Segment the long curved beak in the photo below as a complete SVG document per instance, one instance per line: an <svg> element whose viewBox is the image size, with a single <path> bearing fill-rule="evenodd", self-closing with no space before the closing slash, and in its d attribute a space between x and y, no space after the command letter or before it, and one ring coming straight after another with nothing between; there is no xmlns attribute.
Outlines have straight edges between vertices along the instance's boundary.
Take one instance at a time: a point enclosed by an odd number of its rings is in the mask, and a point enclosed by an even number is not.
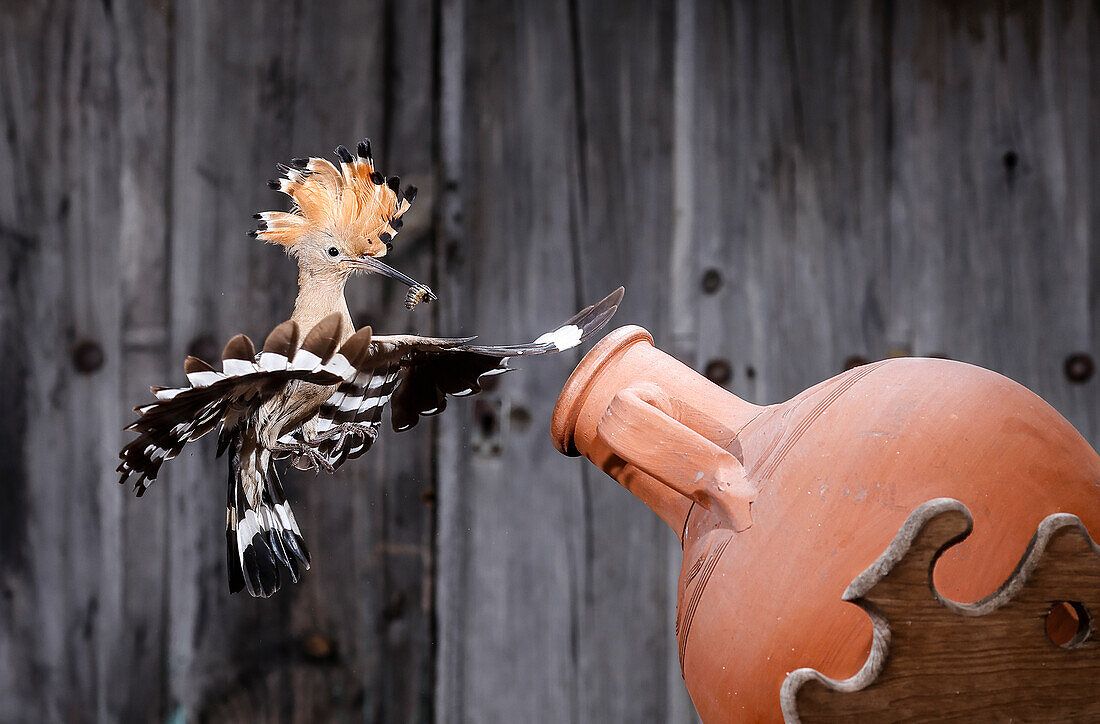
<svg viewBox="0 0 1100 724"><path fill-rule="evenodd" d="M435 301L438 297L425 285L421 284L402 272L371 256L365 256L354 260L349 260L345 262L352 268L383 275L401 282L412 288L424 290L426 300Z"/></svg>

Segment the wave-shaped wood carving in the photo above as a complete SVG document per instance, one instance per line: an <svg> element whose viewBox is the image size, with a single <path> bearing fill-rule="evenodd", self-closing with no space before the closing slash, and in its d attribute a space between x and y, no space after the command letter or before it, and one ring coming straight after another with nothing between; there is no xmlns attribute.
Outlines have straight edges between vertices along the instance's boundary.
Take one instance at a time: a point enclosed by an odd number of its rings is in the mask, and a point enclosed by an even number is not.
<svg viewBox="0 0 1100 724"><path fill-rule="evenodd" d="M1100 645L1095 634L1095 617L1100 611L1100 550L1076 515L1056 514L1043 519L1014 573L994 594L969 605L945 599L934 588L932 572L941 553L970 535L973 523L968 509L957 500L942 498L927 502L913 512L882 556L851 583L842 598L862 607L873 620L873 647L863 668L852 678L838 682L810 668L795 669L786 679L781 690L782 711L787 722L960 720L1100 721Z"/></svg>

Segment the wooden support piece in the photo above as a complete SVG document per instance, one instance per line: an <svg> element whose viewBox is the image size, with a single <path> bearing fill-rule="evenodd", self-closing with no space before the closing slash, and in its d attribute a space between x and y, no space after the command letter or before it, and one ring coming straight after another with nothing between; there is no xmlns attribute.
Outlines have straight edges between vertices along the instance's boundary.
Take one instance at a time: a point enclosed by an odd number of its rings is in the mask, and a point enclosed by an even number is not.
<svg viewBox="0 0 1100 724"><path fill-rule="evenodd" d="M886 552L850 584L842 597L864 609L873 621L874 635L871 653L861 670L849 680L836 681L806 667L790 673L781 688L782 711L787 722L933 720L1100 721L1100 646L1095 633L1095 617L1100 611L1100 550L1076 515L1056 514L1043 519L1013 575L993 594L973 604L960 604L940 596L932 582L933 567L942 553L968 536L972 528L971 514L961 502L943 497L923 504L911 514Z"/></svg>

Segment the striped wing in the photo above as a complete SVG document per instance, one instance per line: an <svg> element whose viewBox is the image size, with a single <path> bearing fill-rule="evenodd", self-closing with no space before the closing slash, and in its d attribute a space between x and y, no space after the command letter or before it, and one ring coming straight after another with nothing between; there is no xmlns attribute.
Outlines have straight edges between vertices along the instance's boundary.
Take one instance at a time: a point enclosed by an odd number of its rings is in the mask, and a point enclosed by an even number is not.
<svg viewBox="0 0 1100 724"><path fill-rule="evenodd" d="M359 457L370 449L380 430L383 411L400 379L400 366L398 362L379 360L373 368L370 364L360 365L363 369L352 379L341 384L319 410L314 436L308 439L301 427L284 437L281 441L308 444L316 448L334 469L348 460Z"/></svg>
<svg viewBox="0 0 1100 724"><path fill-rule="evenodd" d="M472 345L473 338L435 338L416 336L372 337L369 326L358 331L337 351L340 318L334 314L317 324L297 350L298 329L292 321L283 323L270 334L259 356L245 335L234 337L225 348L222 371L191 357L184 366L191 387L173 389L153 388L158 401L135 409L140 417L127 428L139 433L120 453L120 483L133 479L136 493L141 496L156 477L163 462L179 455L185 445L222 425L219 454L230 444L233 435L265 401L281 393L295 380L336 388L318 412L315 430L309 434L301 425L279 440L313 446L334 468L369 451L380 428L384 407L392 401L391 422L395 432L410 429L423 417L443 412L447 396L468 396L481 391L481 379L510 371L509 358L552 353L575 347L603 327L612 318L623 295L622 287L598 303L582 310L557 328L526 344L497 346Z"/></svg>
<svg viewBox="0 0 1100 724"><path fill-rule="evenodd" d="M322 385L337 385L355 376L356 372L348 357L361 357L369 345L370 329L365 328L351 338L336 352L341 321L335 313L318 323L298 348L299 329L293 321L282 323L269 335L260 354L256 355L251 341L244 335L235 336L225 347L222 370L218 371L203 361L190 356L184 364L189 386L181 388L153 388L157 401L134 409L140 417L125 429L138 432L138 436L121 450L118 469L121 484L133 479L136 493L140 496L156 478L164 461L177 457L187 443L196 440L221 425L229 432L247 421L258 407L296 379ZM224 434L218 449L220 454L229 443Z"/></svg>
<svg viewBox="0 0 1100 724"><path fill-rule="evenodd" d="M601 301L582 310L552 331L527 344L496 346L472 345L473 338L434 338L415 336L375 336L371 342L369 355L373 362L359 365L362 370L352 381L342 384L320 409L317 430L318 435L347 431L317 443L318 448L334 468L368 450L379 432L384 405L391 402L391 425L398 432L414 427L421 417L439 414L446 408L447 396L469 396L482 391L482 379L510 371L509 358L555 353L578 345L603 328L615 313L623 295L621 287ZM358 423L349 429L340 430L341 423Z"/></svg>

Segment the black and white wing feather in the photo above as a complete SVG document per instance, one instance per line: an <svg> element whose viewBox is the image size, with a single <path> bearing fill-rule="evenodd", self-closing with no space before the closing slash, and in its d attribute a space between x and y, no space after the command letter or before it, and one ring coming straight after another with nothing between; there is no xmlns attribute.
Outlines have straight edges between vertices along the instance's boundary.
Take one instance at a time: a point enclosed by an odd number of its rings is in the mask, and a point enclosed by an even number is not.
<svg viewBox="0 0 1100 724"><path fill-rule="evenodd" d="M446 408L447 396L468 396L480 392L482 379L511 371L510 358L555 353L576 347L604 327L616 312L625 290L619 288L599 302L584 309L554 329L525 344L492 346L476 345L464 340L456 344L446 341L442 346L423 340L407 339L402 343L410 349L402 358L404 375L392 398L391 423L395 431L407 430L417 424L420 417L438 414Z"/></svg>
<svg viewBox="0 0 1100 724"><path fill-rule="evenodd" d="M298 348L299 330L293 321L284 322L269 334L261 354L256 355L251 341L244 335L235 336L226 345L220 372L198 358L190 357L185 361L185 372L190 386L179 388L151 388L158 400L134 409L140 416L125 429L138 432L138 436L120 451L120 484L133 479L136 492L140 497L156 478L163 462L179 455L185 445L224 425L219 455L230 442L225 432L234 431L263 403L284 390L288 382L296 380L322 385L336 385L355 374L344 354L336 354L340 317L333 315L318 323ZM360 348L363 340L357 335Z"/></svg>
<svg viewBox="0 0 1100 724"><path fill-rule="evenodd" d="M370 353L374 363L361 365L364 370L354 381L342 385L320 409L317 435L332 435L318 444L318 448L334 468L370 449L381 425L383 407L390 402L391 426L398 432L413 428L421 417L439 414L446 408L448 396L460 397L472 395L482 391L482 379L512 371L508 364L510 358L555 353L577 346L604 327L616 312L624 292L621 287L601 301L582 310L555 329L526 344L491 346L471 344L475 338L434 338L408 335L394 336L374 336Z"/></svg>
<svg viewBox="0 0 1100 724"><path fill-rule="evenodd" d="M299 426L316 415L316 406L306 406L299 416L294 415L293 393L305 383L333 388L353 379L362 371L355 365L369 363L370 327L355 332L336 352L342 322L339 314L330 316L314 327L298 347L298 326L292 321L278 326L268 337L260 354L256 355L251 340L240 334L226 345L220 372L192 357L184 365L191 387L153 390L159 400L137 410L141 416L128 428L140 433L120 454L121 483L133 478L139 497L155 479L163 461L177 456L185 445L221 425L218 454L230 450L226 527L228 573L231 592L247 589L252 596L273 596L287 576L294 582L310 564L309 553L271 461L273 452L264 441L270 433L263 427Z"/></svg>
<svg viewBox="0 0 1100 724"><path fill-rule="evenodd" d="M248 338L240 334L226 344L221 371L193 357L184 364L189 387L152 389L158 400L136 409L140 417L128 427L139 435L120 451L120 483L132 480L140 497L156 477L163 462L179 455L185 445L220 426L219 454L231 450L226 532L230 588L266 597L280 589L283 569L294 582L309 564L309 555L270 460L280 455L307 460L300 452L314 450L332 469L368 451L378 434L385 406L391 402L391 422L395 431L410 429L424 416L443 412L447 397L480 393L483 378L507 372L509 358L558 352L578 345L607 324L623 296L622 288L528 344L500 346L475 345L474 338L435 338L415 336L374 337L367 326L339 345L341 318L334 314L316 325L298 347L299 330L292 320L273 329L258 356ZM277 424L284 433L274 444L265 443L257 427L270 424L262 412L268 402L276 405L301 383L333 388L323 403Z"/></svg>

